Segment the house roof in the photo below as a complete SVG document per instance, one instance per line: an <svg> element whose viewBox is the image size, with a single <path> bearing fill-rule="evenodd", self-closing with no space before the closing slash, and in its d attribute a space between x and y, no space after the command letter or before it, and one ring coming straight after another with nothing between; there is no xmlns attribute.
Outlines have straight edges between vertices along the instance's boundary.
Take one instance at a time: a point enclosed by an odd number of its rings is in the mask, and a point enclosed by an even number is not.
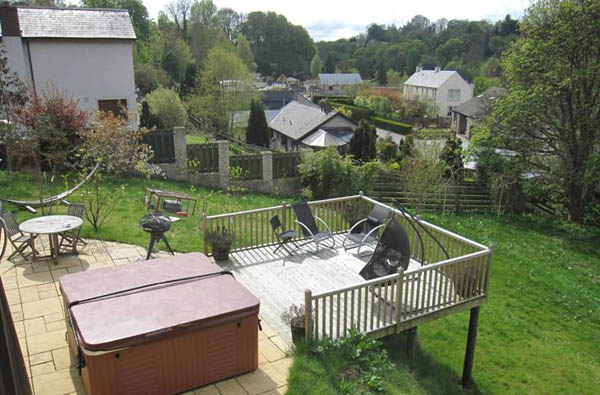
<svg viewBox="0 0 600 395"><path fill-rule="evenodd" d="M268 126L273 129L295 140L300 140L312 131L316 129L325 122L338 114L337 111L333 110L326 114L320 107L303 104L296 101L292 101L280 110L280 112L269 122Z"/></svg>
<svg viewBox="0 0 600 395"><path fill-rule="evenodd" d="M414 73L404 84L417 86L434 88L438 88L448 79L455 74L458 74L457 71L449 70L421 70Z"/></svg>
<svg viewBox="0 0 600 395"><path fill-rule="evenodd" d="M358 84L362 83L362 79L359 73L339 73L335 74L331 73L319 73L319 80L321 84L326 85L351 85Z"/></svg>
<svg viewBox="0 0 600 395"><path fill-rule="evenodd" d="M484 117L489 113L492 102L498 97L507 94L507 89L496 87L492 87L481 94L462 104L453 108L453 112L459 113L471 118L480 119Z"/></svg>
<svg viewBox="0 0 600 395"><path fill-rule="evenodd" d="M123 39L137 39L127 10L113 9L58 8L18 7L18 18L22 37L31 38L100 38Z"/></svg>
<svg viewBox="0 0 600 395"><path fill-rule="evenodd" d="M347 144L347 142L339 138L333 133L327 131L323 129L318 129L318 130L302 140L302 144L303 143L309 146L316 147L341 146Z"/></svg>

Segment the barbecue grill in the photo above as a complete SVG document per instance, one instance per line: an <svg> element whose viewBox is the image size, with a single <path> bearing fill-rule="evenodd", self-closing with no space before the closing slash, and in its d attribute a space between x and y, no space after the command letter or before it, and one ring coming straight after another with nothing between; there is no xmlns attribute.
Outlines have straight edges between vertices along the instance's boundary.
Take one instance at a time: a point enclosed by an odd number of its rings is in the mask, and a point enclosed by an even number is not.
<svg viewBox="0 0 600 395"><path fill-rule="evenodd" d="M150 234L151 240L147 252L147 260L151 257L151 253L156 242L162 239L170 252L173 256L174 254L164 234L171 228L171 222L169 218L163 215L157 214L148 214L141 218L139 224L143 230Z"/></svg>

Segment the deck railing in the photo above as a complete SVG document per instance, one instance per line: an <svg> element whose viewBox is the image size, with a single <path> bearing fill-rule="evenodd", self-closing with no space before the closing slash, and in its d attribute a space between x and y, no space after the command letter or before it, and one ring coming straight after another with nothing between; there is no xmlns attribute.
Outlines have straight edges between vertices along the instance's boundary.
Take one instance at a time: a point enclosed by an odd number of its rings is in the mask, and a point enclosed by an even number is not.
<svg viewBox="0 0 600 395"><path fill-rule="evenodd" d="M394 274L351 286L315 294L308 289L305 294L305 307L306 333L309 338L316 339L345 336L351 328L379 337L398 332L415 326L423 322L483 303L487 300L492 261L492 250L485 246L405 213L362 195L308 202L312 211L329 225L335 234L349 231L353 211L368 211L374 204L388 207L396 220L403 226L409 237L412 258L422 263L420 268ZM277 242L268 220L274 215L278 215L285 229L301 230L294 222L294 217L290 205L284 204L274 207L210 216L204 215L203 226L204 234L219 227L228 228L235 236L234 250L249 249L272 244ZM208 253L208 245L204 243L204 252Z"/></svg>

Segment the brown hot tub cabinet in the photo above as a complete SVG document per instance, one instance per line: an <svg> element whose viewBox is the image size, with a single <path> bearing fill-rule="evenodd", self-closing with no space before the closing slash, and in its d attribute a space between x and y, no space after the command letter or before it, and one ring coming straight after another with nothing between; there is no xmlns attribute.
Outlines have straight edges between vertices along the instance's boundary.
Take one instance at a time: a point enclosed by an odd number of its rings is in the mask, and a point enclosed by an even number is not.
<svg viewBox="0 0 600 395"><path fill-rule="evenodd" d="M69 309L76 338L68 321L68 336L72 351L83 361L81 372L83 383L88 394L168 394L181 392L256 369L258 365L258 322L259 300L233 278L201 254L194 253L65 275L60 278L60 285L65 304Z"/></svg>

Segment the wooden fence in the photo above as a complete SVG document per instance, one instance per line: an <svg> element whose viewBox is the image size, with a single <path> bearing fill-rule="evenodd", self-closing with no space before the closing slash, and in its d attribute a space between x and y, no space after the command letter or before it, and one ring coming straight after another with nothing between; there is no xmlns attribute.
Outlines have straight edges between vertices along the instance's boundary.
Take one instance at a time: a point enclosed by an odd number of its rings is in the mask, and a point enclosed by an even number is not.
<svg viewBox="0 0 600 395"><path fill-rule="evenodd" d="M239 177L243 180L247 180L262 179L263 174L262 163L262 154L240 154L236 155L229 155L229 164L230 170L235 167L242 169L244 173Z"/></svg>
<svg viewBox="0 0 600 395"><path fill-rule="evenodd" d="M172 129L167 130L157 130L144 134L142 139L144 143L150 146L154 153L152 163L176 163L176 158L174 144L174 134Z"/></svg>
<svg viewBox="0 0 600 395"><path fill-rule="evenodd" d="M196 172L201 173L219 172L218 144L214 143L208 143L206 144L195 144L187 145L187 157L189 162L189 166L193 167Z"/></svg>
<svg viewBox="0 0 600 395"><path fill-rule="evenodd" d="M290 177L298 177L299 173L298 170L298 166L301 160L300 153L296 152L287 152L285 153L274 153L273 156L272 167L273 165L273 178L276 179Z"/></svg>

